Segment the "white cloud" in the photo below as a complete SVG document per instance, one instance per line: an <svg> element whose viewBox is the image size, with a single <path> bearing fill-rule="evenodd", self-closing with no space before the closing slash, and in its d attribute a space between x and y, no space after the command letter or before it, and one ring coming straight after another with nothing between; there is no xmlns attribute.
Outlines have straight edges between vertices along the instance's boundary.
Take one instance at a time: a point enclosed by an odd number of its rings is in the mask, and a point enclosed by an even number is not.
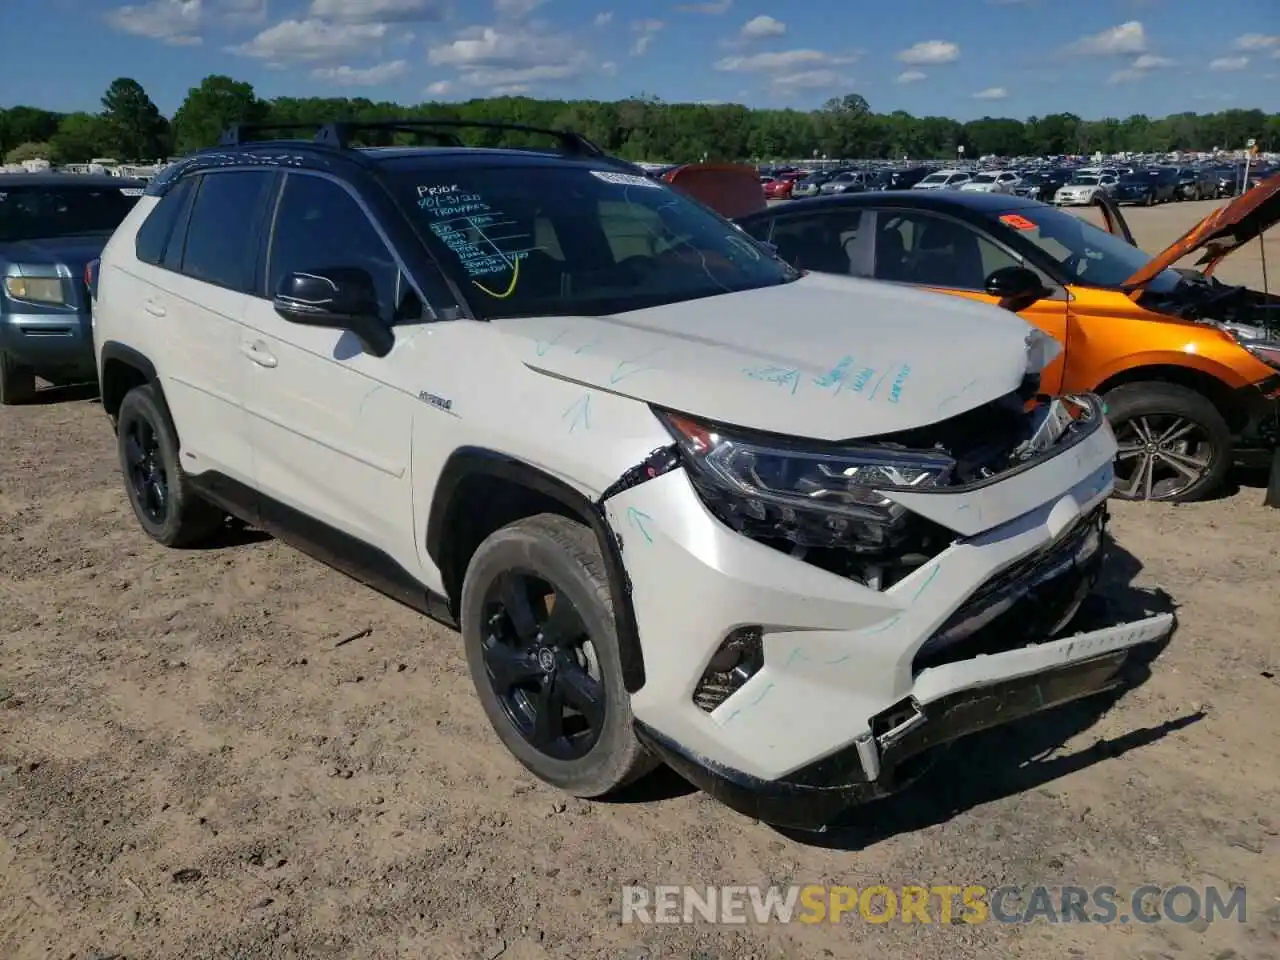
<svg viewBox="0 0 1280 960"><path fill-rule="evenodd" d="M918 70L908 70L898 75L895 79L895 83L900 84L909 84L922 81L927 78L927 74Z"/></svg>
<svg viewBox="0 0 1280 960"><path fill-rule="evenodd" d="M1008 98L1008 92L1006 88L997 86L988 88L977 92L972 95L974 99L988 101L1002 100Z"/></svg>
<svg viewBox="0 0 1280 960"><path fill-rule="evenodd" d="M1270 35L1255 33L1239 36L1234 43L1236 49L1248 51L1261 50L1275 48L1280 48L1280 34Z"/></svg>
<svg viewBox="0 0 1280 960"><path fill-rule="evenodd" d="M830 69L817 69L776 75L772 79L773 85L785 91L837 88L846 89L852 85L852 79Z"/></svg>
<svg viewBox="0 0 1280 960"><path fill-rule="evenodd" d="M338 23L363 24L398 22L431 21L443 19L444 11L442 0L311 0L308 17Z"/></svg>
<svg viewBox="0 0 1280 960"><path fill-rule="evenodd" d="M939 40L925 40L917 43L906 49L899 52L895 57L902 63L915 65L928 64L942 64L956 61L960 55L960 48L958 44L952 42Z"/></svg>
<svg viewBox="0 0 1280 960"><path fill-rule="evenodd" d="M1143 24L1138 21L1130 21L1095 34L1082 37L1065 48L1070 53L1087 56L1108 56L1140 54L1147 50L1147 40Z"/></svg>
<svg viewBox="0 0 1280 960"><path fill-rule="evenodd" d="M1209 65L1209 69L1216 72L1240 71L1246 68L1250 62L1250 58L1246 56L1234 56L1232 57L1223 57L1212 60Z"/></svg>
<svg viewBox="0 0 1280 960"><path fill-rule="evenodd" d="M311 78L318 80L348 86L378 86L403 76L407 73L408 65L405 60L395 60L365 68L353 68L346 65L318 68L311 71Z"/></svg>
<svg viewBox="0 0 1280 960"><path fill-rule="evenodd" d="M614 15L612 11L607 11L596 14L593 22L595 27L602 27L608 25L613 19Z"/></svg>
<svg viewBox="0 0 1280 960"><path fill-rule="evenodd" d="M426 94L433 96L439 96L448 94L452 88L452 83L448 80L441 80L431 83L426 89Z"/></svg>
<svg viewBox="0 0 1280 960"><path fill-rule="evenodd" d="M547 0L494 0L494 7L495 15L502 17L508 17L517 19L526 17Z"/></svg>
<svg viewBox="0 0 1280 960"><path fill-rule="evenodd" d="M745 39L757 39L784 35L787 31L786 24L768 15L760 15L746 22L740 30L740 36Z"/></svg>
<svg viewBox="0 0 1280 960"><path fill-rule="evenodd" d="M744 56L733 56L720 59L712 65L715 70L723 72L774 72L793 71L797 68L844 64L854 62L857 57L836 57L818 50L808 49L794 49L789 51L765 52Z"/></svg>
<svg viewBox="0 0 1280 960"><path fill-rule="evenodd" d="M175 46L188 46L202 43L198 31L203 19L202 0L152 0L141 5L125 5L109 12L106 17L108 24L118 31L163 42Z"/></svg>
<svg viewBox="0 0 1280 960"><path fill-rule="evenodd" d="M304 20L286 20L264 30L245 43L230 49L236 53L258 59L276 62L287 60L312 61L341 59L366 53L378 47L387 37L388 26L384 23L353 23L337 24L312 18Z"/></svg>
<svg viewBox="0 0 1280 960"><path fill-rule="evenodd" d="M461 31L453 41L428 48L428 61L433 65L457 68L461 82L468 86L489 88L491 92L513 93L515 87L529 87L534 84L576 79L592 67L592 58L567 35L545 31L541 28L477 26Z"/></svg>
<svg viewBox="0 0 1280 960"><path fill-rule="evenodd" d="M1129 67L1117 70L1110 74L1107 82L1112 85L1133 82L1143 79L1153 70L1164 69L1175 65L1176 61L1169 58L1150 54L1142 54L1136 58Z"/></svg>
<svg viewBox="0 0 1280 960"><path fill-rule="evenodd" d="M705 2L681 4L674 8L677 12L706 14L711 15L719 15L727 12L732 7L732 0L713 0L713 2Z"/></svg>
<svg viewBox="0 0 1280 960"><path fill-rule="evenodd" d="M645 54L658 33L664 29L665 25L663 21L654 19L636 20L631 25L632 31L638 34L631 48L631 55L639 57Z"/></svg>

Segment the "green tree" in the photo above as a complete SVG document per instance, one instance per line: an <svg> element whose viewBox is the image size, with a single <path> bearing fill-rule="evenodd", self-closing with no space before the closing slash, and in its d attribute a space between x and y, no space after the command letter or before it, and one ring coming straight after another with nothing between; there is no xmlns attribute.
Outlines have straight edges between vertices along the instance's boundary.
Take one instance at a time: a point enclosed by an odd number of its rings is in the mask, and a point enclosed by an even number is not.
<svg viewBox="0 0 1280 960"><path fill-rule="evenodd" d="M27 142L17 146L5 153L5 163L22 163L26 161L38 159L51 160L53 151L49 143Z"/></svg>
<svg viewBox="0 0 1280 960"><path fill-rule="evenodd" d="M109 126L103 118L92 113L78 112L63 116L56 132L50 140L50 147L57 163L83 163L100 156L104 146L111 142L112 136Z"/></svg>
<svg viewBox="0 0 1280 960"><path fill-rule="evenodd" d="M118 78L111 83L102 99L103 112L102 119L106 127L108 141L116 158L127 161L148 161L163 157L167 152L168 125L156 106L139 83L131 78Z"/></svg>
<svg viewBox="0 0 1280 960"><path fill-rule="evenodd" d="M22 144L47 142L57 131L61 114L29 106L19 105L6 110L0 110L0 152L9 151Z"/></svg>
<svg viewBox="0 0 1280 960"><path fill-rule="evenodd" d="M176 151L184 153L218 144L221 133L229 126L236 123L264 123L271 113L269 105L258 99L251 84L234 80L226 75L209 75L197 87L191 88L173 118L173 131Z"/></svg>

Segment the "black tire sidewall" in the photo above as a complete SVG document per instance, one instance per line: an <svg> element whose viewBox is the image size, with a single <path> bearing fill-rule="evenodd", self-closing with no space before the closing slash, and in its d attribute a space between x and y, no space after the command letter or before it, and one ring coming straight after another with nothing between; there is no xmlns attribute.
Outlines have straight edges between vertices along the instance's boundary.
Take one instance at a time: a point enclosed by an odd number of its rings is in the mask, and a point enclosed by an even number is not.
<svg viewBox="0 0 1280 960"><path fill-rule="evenodd" d="M476 551L466 573L459 609L466 659L480 702L495 732L520 763L543 780L578 796L598 796L625 781L624 771L633 766L636 750L629 699L623 680L614 614L607 600L607 584L600 582L559 537L558 525L572 534L579 525L560 517L542 515L502 528L484 541ZM606 700L604 728L592 750L579 760L564 761L546 755L529 743L510 721L490 683L483 657L485 595L496 578L512 569L522 569L546 580L570 599L582 617L597 658ZM580 527L593 540L590 546L579 540L585 549L594 550L597 569L604 569L589 529Z"/></svg>
<svg viewBox="0 0 1280 960"><path fill-rule="evenodd" d="M1203 429L1210 439L1213 459L1207 474L1177 497L1164 499L1159 502L1189 502L1204 499L1220 489L1232 465L1233 439L1229 425L1208 398L1188 388L1173 384L1153 382L1125 384L1110 391L1105 395L1108 419L1114 430L1127 421L1144 416L1177 416L1194 422ZM1118 495L1117 499L1131 499Z"/></svg>
<svg viewBox="0 0 1280 960"><path fill-rule="evenodd" d="M161 544L172 545L180 539L182 523L181 485L176 481L181 476L176 435L166 413L157 401L151 386L133 388L122 400L117 419L117 443L119 459L127 495L136 517L146 533ZM145 419L156 435L160 455L165 469L166 491L166 513L163 524L156 524L147 516L140 503L132 481L126 450L126 446L130 423Z"/></svg>

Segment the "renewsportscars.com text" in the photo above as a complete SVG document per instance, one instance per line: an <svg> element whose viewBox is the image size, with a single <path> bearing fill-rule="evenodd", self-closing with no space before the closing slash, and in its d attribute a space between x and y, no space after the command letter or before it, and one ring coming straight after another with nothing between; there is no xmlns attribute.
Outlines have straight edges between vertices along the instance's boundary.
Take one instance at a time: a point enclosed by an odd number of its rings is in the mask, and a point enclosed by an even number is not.
<svg viewBox="0 0 1280 960"><path fill-rule="evenodd" d="M694 923L737 924L840 923L844 922L949 924L954 923L1147 924L1234 921L1242 924L1246 918L1246 888L1142 885L1125 894L1113 886L965 886L941 884L929 886L849 886L821 885L696 887L671 885L623 887L621 920L625 923L689 924Z"/></svg>

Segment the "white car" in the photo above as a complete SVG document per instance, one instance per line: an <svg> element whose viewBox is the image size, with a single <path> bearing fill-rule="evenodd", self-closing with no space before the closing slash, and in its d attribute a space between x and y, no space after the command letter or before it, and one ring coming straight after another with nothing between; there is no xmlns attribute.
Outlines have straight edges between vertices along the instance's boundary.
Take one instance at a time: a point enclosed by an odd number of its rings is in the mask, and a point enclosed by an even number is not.
<svg viewBox="0 0 1280 960"><path fill-rule="evenodd" d="M1093 203L1097 194L1107 192L1118 183L1118 177L1111 174L1078 174L1057 190L1054 197L1054 203L1058 205L1087 205Z"/></svg>
<svg viewBox="0 0 1280 960"><path fill-rule="evenodd" d="M962 183L959 189L966 192L981 192L1003 194L1011 194L1016 186L1021 183L1021 177L1013 171L989 171L976 174L969 180Z"/></svg>
<svg viewBox="0 0 1280 960"><path fill-rule="evenodd" d="M1028 405L1059 345L1007 310L890 284L797 271L702 205L572 139L563 154L460 148L350 149L344 125L313 141L226 145L184 160L159 176L104 250L97 274L95 339L103 407L114 423L127 495L143 531L162 544L180 546L204 539L231 513L459 629L477 694L499 739L533 774L579 797L605 796L664 761L738 810L781 825L818 828L850 804L892 792L914 777L936 744L1118 684L1127 654L1172 633L1174 616L1074 621L1099 569L1117 443L1093 395Z"/></svg>
<svg viewBox="0 0 1280 960"><path fill-rule="evenodd" d="M935 171L913 185L912 189L925 190L952 189L958 189L964 184L970 181L972 175L965 171L951 169Z"/></svg>

